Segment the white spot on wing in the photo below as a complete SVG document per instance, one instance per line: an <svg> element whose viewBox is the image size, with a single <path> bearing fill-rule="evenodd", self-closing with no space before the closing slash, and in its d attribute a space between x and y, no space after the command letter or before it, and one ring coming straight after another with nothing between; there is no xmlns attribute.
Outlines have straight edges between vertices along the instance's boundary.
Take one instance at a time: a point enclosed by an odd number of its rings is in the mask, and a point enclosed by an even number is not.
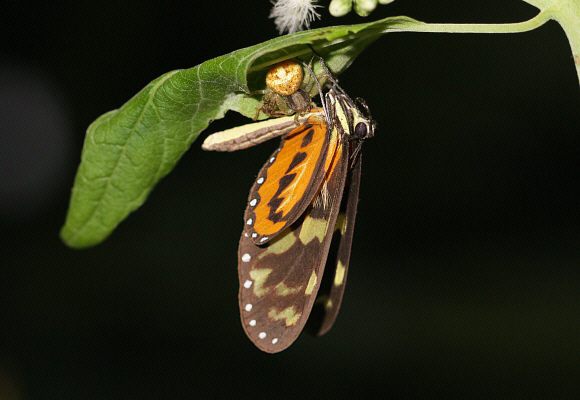
<svg viewBox="0 0 580 400"><path fill-rule="evenodd" d="M257 233L252 233L252 237L254 238L258 236Z"/></svg>
<svg viewBox="0 0 580 400"><path fill-rule="evenodd" d="M245 307L245 310L249 312L250 311L252 310L252 304L248 303Z"/></svg>
<svg viewBox="0 0 580 400"><path fill-rule="evenodd" d="M274 338L272 341L272 344L276 344L278 342L278 338Z"/></svg>
<svg viewBox="0 0 580 400"><path fill-rule="evenodd" d="M262 184L264 182L264 178L262 177L258 179L257 182L258 184Z"/></svg>
<svg viewBox="0 0 580 400"><path fill-rule="evenodd" d="M252 283L252 281L251 280L247 280L245 281L243 286L247 289L251 287Z"/></svg>
<svg viewBox="0 0 580 400"><path fill-rule="evenodd" d="M260 339L263 339L267 336L265 332L260 332L258 336Z"/></svg>
<svg viewBox="0 0 580 400"><path fill-rule="evenodd" d="M256 324L256 320L250 320L249 325L251 326L255 326Z"/></svg>
<svg viewBox="0 0 580 400"><path fill-rule="evenodd" d="M260 242L263 242L269 239L266 237L264 237L260 239Z"/></svg>
<svg viewBox="0 0 580 400"><path fill-rule="evenodd" d="M271 164L272 163L275 161L275 157L272 157L270 160Z"/></svg>
<svg viewBox="0 0 580 400"><path fill-rule="evenodd" d="M247 225L251 225L253 222L253 221L251 218L247 220Z"/></svg>
<svg viewBox="0 0 580 400"><path fill-rule="evenodd" d="M257 201L258 200L255 199L251 200L249 204L251 205L249 206L253 206L252 207L256 205Z"/></svg>
<svg viewBox="0 0 580 400"><path fill-rule="evenodd" d="M245 262L249 262L251 260L251 256L247 253L245 253L242 257L242 261Z"/></svg>

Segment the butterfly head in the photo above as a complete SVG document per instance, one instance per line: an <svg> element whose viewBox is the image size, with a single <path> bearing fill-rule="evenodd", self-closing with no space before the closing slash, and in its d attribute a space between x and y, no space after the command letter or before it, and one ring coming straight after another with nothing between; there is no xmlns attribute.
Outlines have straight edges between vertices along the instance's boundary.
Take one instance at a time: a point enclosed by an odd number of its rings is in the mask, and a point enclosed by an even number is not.
<svg viewBox="0 0 580 400"><path fill-rule="evenodd" d="M374 136L374 132L376 128L376 121L373 120L369 109L365 101L361 98L356 98L355 102L356 106L353 110L353 129L351 134L354 139L360 140L372 137Z"/></svg>
<svg viewBox="0 0 580 400"><path fill-rule="evenodd" d="M327 122L330 126L341 125L343 131L348 134L348 139L360 141L374 136L374 131L376 128L376 123L372 118L370 111L364 100L358 97L354 102L337 84L326 93L327 115Z"/></svg>

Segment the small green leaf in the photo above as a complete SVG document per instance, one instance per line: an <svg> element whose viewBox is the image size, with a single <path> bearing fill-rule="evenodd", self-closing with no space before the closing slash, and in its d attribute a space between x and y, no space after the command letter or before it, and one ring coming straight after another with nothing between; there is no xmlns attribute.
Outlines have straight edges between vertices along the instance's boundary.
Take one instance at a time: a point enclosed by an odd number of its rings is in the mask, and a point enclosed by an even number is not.
<svg viewBox="0 0 580 400"><path fill-rule="evenodd" d="M81 161L74 183L67 217L61 232L61 238L67 245L78 248L94 245L104 240L127 215L141 205L159 180L172 170L179 159L211 121L223 117L228 110L235 110L249 117L254 116L259 100L246 94L265 87L264 76L269 65L288 58L311 55L307 44L313 45L337 75L345 70L362 50L384 33L404 29L409 30L423 23L404 17L395 17L365 24L324 28L281 37L210 60L190 69L169 72L149 84L119 109L104 114L89 126L81 156Z"/></svg>

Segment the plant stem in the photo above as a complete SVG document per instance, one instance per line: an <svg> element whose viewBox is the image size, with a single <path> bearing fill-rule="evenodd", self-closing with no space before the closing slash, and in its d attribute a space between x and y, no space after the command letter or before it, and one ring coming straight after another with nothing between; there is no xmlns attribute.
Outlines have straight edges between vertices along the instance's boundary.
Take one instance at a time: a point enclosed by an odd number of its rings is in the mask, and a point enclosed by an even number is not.
<svg viewBox="0 0 580 400"><path fill-rule="evenodd" d="M577 18L580 14L580 9L577 8L566 13L559 10L541 10L536 16L529 20L517 23L497 24L456 24L420 23L412 25L401 24L393 28L387 28L383 33L392 32L419 32L442 33L519 33L529 31L537 28L552 19L557 21L563 28L568 38L571 48L579 83L580 83L580 35L578 31L578 22Z"/></svg>
<svg viewBox="0 0 580 400"><path fill-rule="evenodd" d="M501 24L471 24L423 23L416 25L407 27L398 25L394 31L428 32L435 33L519 33L529 31L539 27L551 19L550 12L542 11L533 18L524 22ZM388 28L385 32L391 31Z"/></svg>

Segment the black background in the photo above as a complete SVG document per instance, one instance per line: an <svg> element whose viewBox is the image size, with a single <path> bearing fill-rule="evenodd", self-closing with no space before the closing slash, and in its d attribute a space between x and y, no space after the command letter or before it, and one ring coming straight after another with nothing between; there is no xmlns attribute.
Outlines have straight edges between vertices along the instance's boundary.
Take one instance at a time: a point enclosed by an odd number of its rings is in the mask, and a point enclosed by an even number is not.
<svg viewBox="0 0 580 400"><path fill-rule="evenodd" d="M287 350L274 356L259 352L244 335L238 318L236 252L248 190L276 142L232 154L204 153L196 140L172 173L160 182L143 206L129 217L104 243L86 250L70 250L59 239L87 125L103 113L120 106L156 76L276 37L268 1L177 2L149 1L55 3L22 1L3 6L0 57L0 302L0 395L1 399L284 398L370 398L575 398L579 392L580 364L580 225L578 184L580 176L580 91L569 46L561 28L553 21L532 32L510 35L388 34L376 41L339 79L350 95L364 97L379 125L376 137L365 142L362 184L348 286L339 319L327 336L316 339L304 334ZM313 27L362 22L394 15L406 15L428 22L521 22L534 16L536 9L519 0L423 1L397 0L392 5L380 6L367 20L353 15L337 20L326 13ZM230 112L223 120L214 122L202 136L246 121Z"/></svg>

